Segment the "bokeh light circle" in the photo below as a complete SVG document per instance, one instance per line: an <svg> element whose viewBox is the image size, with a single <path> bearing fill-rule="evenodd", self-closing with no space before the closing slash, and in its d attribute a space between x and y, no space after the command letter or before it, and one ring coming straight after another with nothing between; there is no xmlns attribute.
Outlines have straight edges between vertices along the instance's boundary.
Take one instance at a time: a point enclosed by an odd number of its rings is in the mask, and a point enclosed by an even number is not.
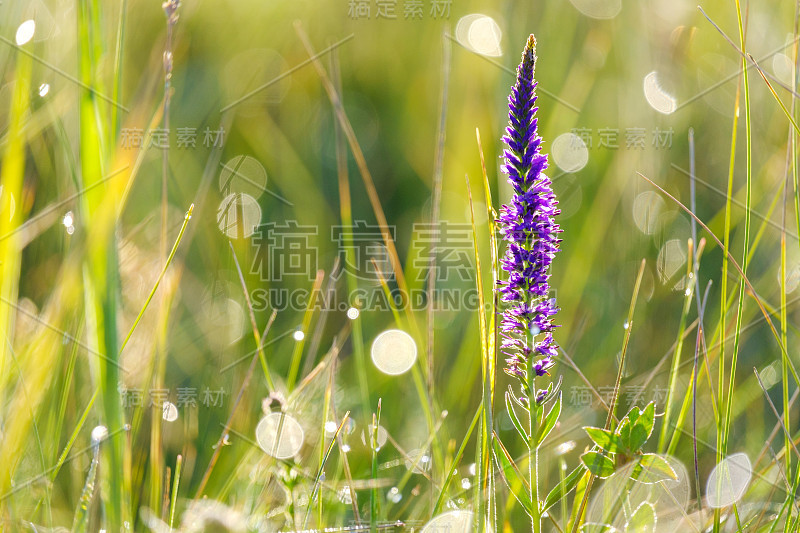
<svg viewBox="0 0 800 533"><path fill-rule="evenodd" d="M406 332L396 329L391 329L383 332L377 336L373 342L371 350L371 357L374 364L381 372L390 375L400 375L410 370L417 358L417 347L413 338Z"/></svg>

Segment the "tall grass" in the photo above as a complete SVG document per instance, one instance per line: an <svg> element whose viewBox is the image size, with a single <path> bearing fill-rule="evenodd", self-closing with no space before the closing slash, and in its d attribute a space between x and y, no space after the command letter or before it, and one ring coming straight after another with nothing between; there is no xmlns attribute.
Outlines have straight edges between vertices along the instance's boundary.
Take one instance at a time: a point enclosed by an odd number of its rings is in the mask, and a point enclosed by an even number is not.
<svg viewBox="0 0 800 533"><path fill-rule="evenodd" d="M798 454L796 278L800 256L800 192L797 163L797 9L773 3L707 2L701 14L682 6L624 5L612 21L589 18L577 2L488 6L452 3L450 20L406 17L399 2L396 19L353 20L344 5L230 3L223 8L183 3L177 21L166 23L160 4L79 0L71 7L49 3L58 30L46 35L43 12L14 4L1 34L9 37L26 17L37 19L36 39L19 46L7 39L0 99L0 530L100 531L294 531L306 530L401 531L447 525L483 531L590 531L593 520L644 524L656 531L800 531ZM563 351L553 375L560 388L557 402L529 418L505 393L511 381L498 370L499 253L496 212L511 194L499 171L503 109L518 48L532 31L539 40L542 135L562 208L563 250L552 269L563 326L556 334ZM258 198L262 223L294 221L318 229L312 244L319 258L308 279L270 280L256 266L274 250L252 238L229 238L216 224L225 191L215 189L221 163L246 153L267 169L267 193ZM387 376L371 360L372 339L393 327L413 337L418 357L406 375ZM670 115L657 115L642 96L642 76L654 69L680 104L732 73L730 81ZM712 508L727 479L710 477L713 468L740 451L752 460L749 482L731 503ZM501 24L500 57L481 53L458 23L463 15L485 11ZM584 170L560 171L557 136L586 126L595 132ZM363 222L377 228L370 246L386 254L366 261L377 279L367 281L352 269L364 251L347 231L339 248L330 230ZM675 129L671 150L625 148L624 130L642 125ZM458 255L450 255L442 233L429 242L414 232L414 224L458 224L470 230ZM300 306L276 309L261 291L286 288L309 296ZM278 454L293 421L302 429L302 444L293 455ZM652 495L672 482L686 491L686 501L659 503ZM470 279L434 276L455 258L465 258ZM179 415L174 421L148 399L165 388ZM197 147L177 147L177 127L198 126ZM619 126L619 149L598 146L597 130ZM794 38L777 59L764 56L774 33ZM268 447L258 423L275 412L282 416ZM446 309L447 290L475 296L465 308ZM224 146L204 146L205 127L227 131ZM169 150L149 146L158 128L171 130ZM637 218L643 197L657 221L651 226ZM679 241L677 267L664 251L669 240ZM141 146L126 145L132 127L144 130ZM670 170L690 158L689 180ZM320 306L332 292L344 307ZM254 48L244 69L233 58ZM736 27L739 38L726 42L724 30ZM194 389L195 406L177 399ZM414 254L427 248L436 250L422 262Z"/></svg>

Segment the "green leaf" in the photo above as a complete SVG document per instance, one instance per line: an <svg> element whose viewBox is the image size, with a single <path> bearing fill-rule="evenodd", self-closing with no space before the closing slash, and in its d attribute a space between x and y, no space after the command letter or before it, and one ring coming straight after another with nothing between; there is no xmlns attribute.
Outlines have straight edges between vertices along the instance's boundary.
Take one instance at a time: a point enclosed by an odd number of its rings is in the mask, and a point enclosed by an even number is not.
<svg viewBox="0 0 800 533"><path fill-rule="evenodd" d="M602 449L607 452L613 454L626 452L627 448L623 442L620 436L608 430L594 427L584 427L584 429L591 440Z"/></svg>
<svg viewBox="0 0 800 533"><path fill-rule="evenodd" d="M533 515L533 506L530 486L524 477L497 435L493 432L493 448L495 460L500 470L507 485L518 501L529 514Z"/></svg>
<svg viewBox="0 0 800 533"><path fill-rule="evenodd" d="M671 465L661 455L647 453L642 455L632 477L638 481L647 484L652 484L668 480L678 481L678 477Z"/></svg>
<svg viewBox="0 0 800 533"><path fill-rule="evenodd" d="M656 516L654 508L650 503L645 501L641 503L626 524L624 529L625 533L651 533L655 531L656 521Z"/></svg>
<svg viewBox="0 0 800 533"><path fill-rule="evenodd" d="M505 399L506 409L510 419L511 419L512 423L522 439L527 442L529 437L525 430L523 425L517 416L514 407L514 401L512 397L512 393L508 390L505 394Z"/></svg>
<svg viewBox="0 0 800 533"><path fill-rule="evenodd" d="M545 499L542 510L544 512L557 503L574 489L582 477L587 471L586 467L582 464L580 464L563 480L551 490Z"/></svg>
<svg viewBox="0 0 800 533"><path fill-rule="evenodd" d="M630 413L620 421L615 433L619 436L622 443L628 450L632 449L630 445L631 429L631 424L629 419Z"/></svg>
<svg viewBox="0 0 800 533"><path fill-rule="evenodd" d="M629 446L632 451L639 450L647 441L652 433L655 416L655 402L650 402L640 414L634 418L631 416L631 424ZM635 408L631 410L633 412Z"/></svg>
<svg viewBox="0 0 800 533"><path fill-rule="evenodd" d="M560 391L558 396L549 412L544 419L544 422L539 427L537 433L536 444L537 448L542 444L555 426L561 413L562 403L562 395Z"/></svg>
<svg viewBox="0 0 800 533"><path fill-rule="evenodd" d="M590 451L585 453L581 456L581 460L590 472L597 477L602 478L608 477L614 473L615 467L614 462L609 458L596 451Z"/></svg>

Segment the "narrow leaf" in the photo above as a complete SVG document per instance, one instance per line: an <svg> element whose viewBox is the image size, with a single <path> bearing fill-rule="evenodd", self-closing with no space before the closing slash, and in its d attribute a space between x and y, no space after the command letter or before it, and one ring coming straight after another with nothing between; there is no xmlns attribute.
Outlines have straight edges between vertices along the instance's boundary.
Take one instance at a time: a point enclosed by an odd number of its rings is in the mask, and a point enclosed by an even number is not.
<svg viewBox="0 0 800 533"><path fill-rule="evenodd" d="M544 502L542 512L546 511L557 503L574 489L582 477L587 471L586 467L582 464L579 464L566 478L553 488L547 496Z"/></svg>
<svg viewBox="0 0 800 533"><path fill-rule="evenodd" d="M506 483L511 491L522 506L529 514L533 514L533 506L530 486L524 477L495 432L493 442L494 457ZM517 488L521 486L521 490Z"/></svg>
<svg viewBox="0 0 800 533"><path fill-rule="evenodd" d="M515 428L525 443L527 442L529 437L522 424L516 414L514 407L514 402L512 398L512 393L508 390L505 395L506 410Z"/></svg>
<svg viewBox="0 0 800 533"><path fill-rule="evenodd" d="M543 423L538 427L536 443L537 448L541 446L544 441L553 429L558 421L561 412L562 404L562 394L559 392L558 396L550 410L545 417Z"/></svg>

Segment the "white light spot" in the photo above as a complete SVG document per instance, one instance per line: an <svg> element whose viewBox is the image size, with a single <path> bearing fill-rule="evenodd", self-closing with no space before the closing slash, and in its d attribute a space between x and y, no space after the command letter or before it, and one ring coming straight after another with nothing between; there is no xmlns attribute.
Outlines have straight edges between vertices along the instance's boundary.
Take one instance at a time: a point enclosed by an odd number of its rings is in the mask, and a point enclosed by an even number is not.
<svg viewBox="0 0 800 533"><path fill-rule="evenodd" d="M468 490L472 487L471 482L468 478L462 478L461 482L461 486L463 490Z"/></svg>
<svg viewBox="0 0 800 533"><path fill-rule="evenodd" d="M620 12L622 5L621 0L570 0L573 5L577 9L583 14L589 17L597 19L609 19L613 18Z"/></svg>
<svg viewBox="0 0 800 533"><path fill-rule="evenodd" d="M45 83L42 83L39 88L38 93L40 97L45 97L49 92L50 88L49 84Z"/></svg>
<svg viewBox="0 0 800 533"><path fill-rule="evenodd" d="M792 75L792 61L786 54L778 53L773 56L772 63L772 69L775 76L784 84L791 85Z"/></svg>
<svg viewBox="0 0 800 533"><path fill-rule="evenodd" d="M250 156L238 155L227 161L222 167L219 177L219 189L223 194L240 193L244 193L256 198L260 197L264 193L267 183L267 173L263 165L256 159Z"/></svg>
<svg viewBox="0 0 800 533"><path fill-rule="evenodd" d="M304 439L304 431L298 422L288 414L275 412L267 415L261 419L256 428L256 440L264 452L273 457L280 459L287 459L296 455L302 447Z"/></svg>
<svg viewBox="0 0 800 533"><path fill-rule="evenodd" d="M677 108L677 102L675 98L664 90L659 83L657 72L653 71L645 76L643 86L645 97L650 106L657 111L663 114L672 114Z"/></svg>
<svg viewBox="0 0 800 533"><path fill-rule="evenodd" d="M785 293L788 294L794 292L800 284L800 264L796 264L796 265L788 267L786 272L784 288ZM778 280L780 283L780 268L778 271Z"/></svg>
<svg viewBox="0 0 800 533"><path fill-rule="evenodd" d="M713 508L721 508L726 507L741 499L749 485L752 473L751 463L746 453L738 453L729 456L722 460L712 471L708 479L706 492L708 505Z"/></svg>
<svg viewBox="0 0 800 533"><path fill-rule="evenodd" d="M778 362L774 362L767 366L759 372L760 377L765 389L769 389L779 382Z"/></svg>
<svg viewBox="0 0 800 533"><path fill-rule="evenodd" d="M345 444L343 444L341 448L342 452L346 453L350 452L351 448L349 445Z"/></svg>
<svg viewBox="0 0 800 533"><path fill-rule="evenodd" d="M585 167L588 162L589 155L587 145L578 135L568 132L560 135L553 141L551 149L551 154L557 166L565 172L570 173L577 172Z"/></svg>
<svg viewBox="0 0 800 533"><path fill-rule="evenodd" d="M463 17L458 21L455 32L457 41L469 49L481 55L493 57L498 57L502 55L502 50L500 45L502 37L502 31L496 21L492 18L483 14L470 14Z"/></svg>
<svg viewBox="0 0 800 533"><path fill-rule="evenodd" d="M428 471L429 471L432 465L430 457L424 449L415 449L408 452L408 458L404 461L406 469L411 470L413 465L413 473L419 474L423 474Z"/></svg>
<svg viewBox="0 0 800 533"><path fill-rule="evenodd" d="M352 505L352 494L349 486L343 486L338 492L338 497L341 502L347 505Z"/></svg>
<svg viewBox="0 0 800 533"><path fill-rule="evenodd" d="M162 416L164 420L170 422L174 422L178 417L178 410L175 404L168 401L163 403L162 410Z"/></svg>
<svg viewBox="0 0 800 533"><path fill-rule="evenodd" d="M262 215L261 208L256 199L245 193L231 193L222 200L219 206L217 214L217 223L219 228L224 234L230 238L246 238L251 236L255 231L256 227L260 224Z"/></svg>
<svg viewBox="0 0 800 533"><path fill-rule="evenodd" d="M372 361L379 370L389 375L400 375L410 370L417 358L417 347L412 337L403 330L391 329L383 332L376 337L372 345L371 352Z"/></svg>
<svg viewBox="0 0 800 533"><path fill-rule="evenodd" d="M68 211L64 216L62 222L65 227L73 226L74 218L72 211Z"/></svg>
<svg viewBox="0 0 800 533"><path fill-rule="evenodd" d="M388 439L388 432L384 427L379 425L377 428L376 434L377 446L376 451L379 451L386 443ZM367 427L368 435L363 430L361 433L361 441L365 446L370 447L373 437L373 432L375 432L375 426L371 424Z"/></svg>
<svg viewBox="0 0 800 533"><path fill-rule="evenodd" d="M15 38L17 46L21 46L29 42L33 38L35 31L35 21L31 19L25 21L18 27Z"/></svg>
<svg viewBox="0 0 800 533"><path fill-rule="evenodd" d="M680 240L676 239L671 239L665 243L659 252L657 259L657 267L662 283L668 282L679 271L686 261L687 255L685 248L685 244Z"/></svg>
<svg viewBox="0 0 800 533"><path fill-rule="evenodd" d="M91 434L91 439L94 444L98 443L102 441L108 437L108 430L106 426L102 425L97 425L93 430Z"/></svg>
<svg viewBox="0 0 800 533"><path fill-rule="evenodd" d="M393 487L388 491L387 498L387 499L393 503L399 503L402 499L402 495L397 487Z"/></svg>
<svg viewBox="0 0 800 533"><path fill-rule="evenodd" d="M300 330L296 330L292 335L294 340L298 342L303 341L305 337L304 331Z"/></svg>
<svg viewBox="0 0 800 533"><path fill-rule="evenodd" d="M459 510L453 510L441 514L435 517L422 529L422 533L455 532L463 532L472 531L473 519L473 513L469 511Z"/></svg>
<svg viewBox="0 0 800 533"><path fill-rule="evenodd" d="M555 450L556 455L563 455L573 450L576 446L576 441L566 441L558 445Z"/></svg>
<svg viewBox="0 0 800 533"><path fill-rule="evenodd" d="M633 215L634 221L639 230L648 235L652 235L657 231L659 224L660 216L666 206L665 202L659 194L653 191L644 191L636 196L633 203Z"/></svg>
<svg viewBox="0 0 800 533"><path fill-rule="evenodd" d="M338 425L333 421L328 421L325 425L325 432L327 437L332 437L336 432L338 428Z"/></svg>
<svg viewBox="0 0 800 533"><path fill-rule="evenodd" d="M347 316L350 320L354 320L358 318L360 314L360 310L355 307L350 307L347 311Z"/></svg>

